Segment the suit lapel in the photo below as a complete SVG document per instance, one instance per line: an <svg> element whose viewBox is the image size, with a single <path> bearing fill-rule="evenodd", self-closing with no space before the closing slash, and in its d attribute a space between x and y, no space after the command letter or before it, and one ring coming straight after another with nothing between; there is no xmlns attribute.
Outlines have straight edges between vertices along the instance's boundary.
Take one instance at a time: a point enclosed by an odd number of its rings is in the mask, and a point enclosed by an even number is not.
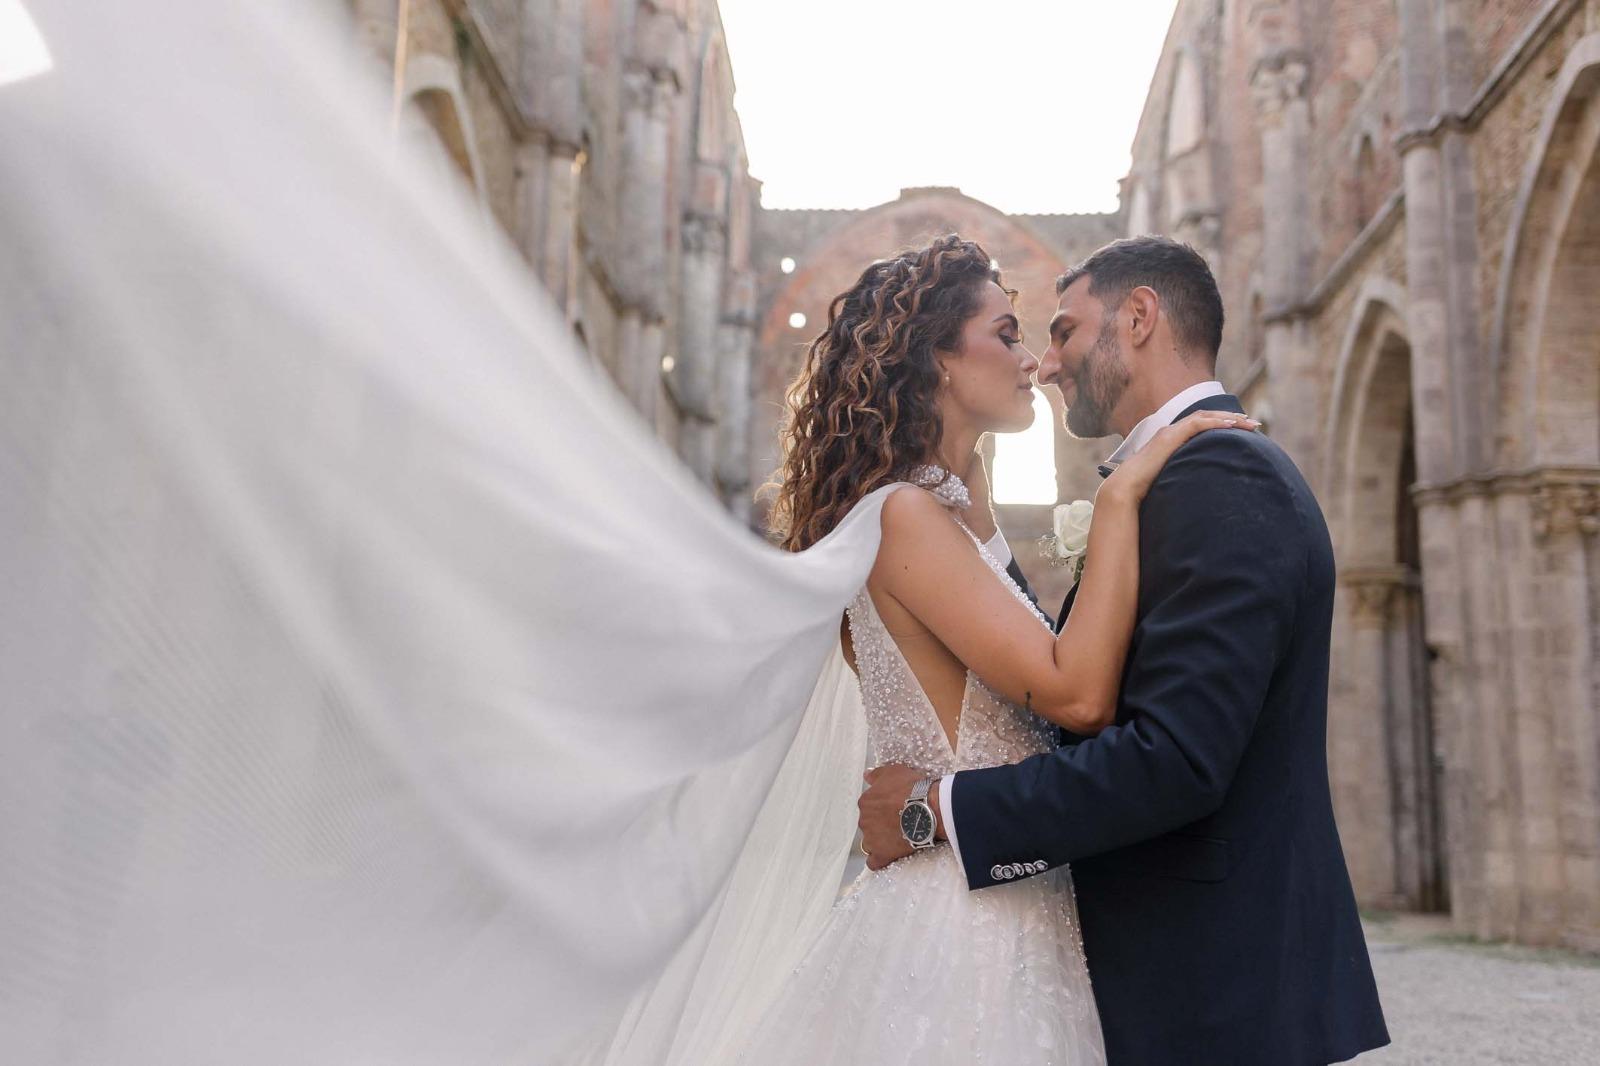
<svg viewBox="0 0 1600 1066"><path fill-rule="evenodd" d="M1177 422L1197 411L1203 410L1226 411L1244 414L1244 408L1236 396L1229 394L1220 394L1201 399L1178 414L1172 421ZM1056 620L1055 629L1058 635L1064 625L1074 603L1079 586L1075 583L1066 596ZM1102 478L1110 473L1110 467L1101 467Z"/></svg>
<svg viewBox="0 0 1600 1066"><path fill-rule="evenodd" d="M1006 568L1007 573L1018 586L1032 604L1037 608L1038 604L1037 597L1031 588L1014 555Z"/></svg>

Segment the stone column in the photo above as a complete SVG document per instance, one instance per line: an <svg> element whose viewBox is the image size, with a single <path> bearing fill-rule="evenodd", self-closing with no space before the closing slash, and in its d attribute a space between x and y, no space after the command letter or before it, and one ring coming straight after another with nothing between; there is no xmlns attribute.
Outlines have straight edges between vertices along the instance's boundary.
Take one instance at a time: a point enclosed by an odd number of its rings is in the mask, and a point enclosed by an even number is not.
<svg viewBox="0 0 1600 1066"><path fill-rule="evenodd" d="M620 199L616 275L622 301L625 342L619 380L645 420L656 424L662 372L661 326L664 318L667 270L666 219L671 97L676 95L676 85L637 64L624 72Z"/></svg>
<svg viewBox="0 0 1600 1066"><path fill-rule="evenodd" d="M1303 386L1312 376L1314 356L1307 323L1300 308L1310 288L1311 236L1304 221L1311 216L1307 204L1310 112L1305 90L1309 70L1306 56L1298 50L1277 46L1259 57L1251 74L1252 95L1261 125L1263 181L1262 290L1265 325L1263 341L1268 371L1268 393L1273 416L1272 435L1305 471L1317 469L1316 454L1323 420L1314 391Z"/></svg>
<svg viewBox="0 0 1600 1066"><path fill-rule="evenodd" d="M718 346L727 240L725 221L719 216L692 213L684 218L682 229L683 258L681 267L679 359L670 380L683 417L679 435L681 454L698 476L709 484L713 480L716 442L716 377L719 358Z"/></svg>
<svg viewBox="0 0 1600 1066"><path fill-rule="evenodd" d="M574 275L577 269L576 229L582 154L574 143L554 141L548 144L544 154L545 177L542 182L543 201L539 229L540 246L537 251L536 266L557 305L564 310L569 320L574 317L576 294L573 290Z"/></svg>
<svg viewBox="0 0 1600 1066"><path fill-rule="evenodd" d="M1461 437L1459 385L1464 379L1453 370L1451 304L1452 250L1459 247L1460 227L1451 222L1456 185L1446 181L1444 157L1439 148L1438 120L1445 105L1445 31L1436 0L1400 4L1401 133L1395 143L1401 156L1405 202L1407 310L1418 483L1418 508L1432 703L1444 746L1465 759L1461 774L1447 775L1447 811L1475 810L1476 826L1447 816L1452 875L1473 887L1471 893L1455 894L1457 927L1479 932L1515 920L1517 883L1499 843L1510 831L1511 804L1484 802L1483 790L1503 788L1508 748L1500 742L1493 703L1480 703L1481 677L1498 652L1473 625L1468 599L1483 575L1467 561L1493 558L1492 541L1471 540L1459 508L1470 504L1459 495L1429 493L1426 487L1457 483L1466 472Z"/></svg>
<svg viewBox="0 0 1600 1066"><path fill-rule="evenodd" d="M752 272L744 271L734 276L729 285L725 311L718 330L718 355L715 386L717 412L714 475L719 494L730 511L749 522L754 516L750 468L749 442L752 416L751 365L756 324L755 309L755 280Z"/></svg>
<svg viewBox="0 0 1600 1066"><path fill-rule="evenodd" d="M1363 903L1390 908L1402 903L1397 870L1397 823L1394 799L1398 775L1394 738L1389 629L1397 582L1393 568L1349 570L1341 578L1349 613L1342 685L1347 694L1342 711L1354 718L1341 723L1338 731L1342 814L1341 833L1353 884Z"/></svg>
<svg viewBox="0 0 1600 1066"><path fill-rule="evenodd" d="M514 235L517 245L534 270L543 278L544 240L549 172L549 148L547 138L541 133L537 133L517 145L515 160L516 229ZM544 278L547 287L550 279Z"/></svg>
<svg viewBox="0 0 1600 1066"><path fill-rule="evenodd" d="M1541 695L1549 721L1552 743L1546 773L1554 805L1555 839L1550 842L1559 856L1559 868L1536 871L1549 882L1530 886L1536 898L1551 898L1554 926L1542 940L1590 950L1600 948L1600 764L1600 731L1594 699L1593 610L1589 598L1594 579L1589 569L1600 527L1600 483L1552 481L1537 488L1532 500L1533 531L1538 560L1536 598L1542 609L1542 634L1534 666L1543 682Z"/></svg>
<svg viewBox="0 0 1600 1066"><path fill-rule="evenodd" d="M1551 591L1537 575L1541 567L1540 548L1533 534L1533 486L1526 484L1500 485L1502 510L1509 520L1503 524L1502 551L1495 559L1506 568L1498 575L1505 588L1505 633L1498 650L1506 671L1498 700L1484 704L1483 795L1489 818L1490 834L1484 845L1488 867L1488 934L1533 943L1553 943L1560 930L1563 874L1560 841L1560 796L1554 764L1557 754L1550 678L1552 633L1544 598Z"/></svg>
<svg viewBox="0 0 1600 1066"><path fill-rule="evenodd" d="M574 242L583 127L582 73L583 69L584 5L578 0L522 0L520 62L516 85L519 104L538 129L517 150L518 237L528 259L570 321L574 316L572 282L575 267Z"/></svg>

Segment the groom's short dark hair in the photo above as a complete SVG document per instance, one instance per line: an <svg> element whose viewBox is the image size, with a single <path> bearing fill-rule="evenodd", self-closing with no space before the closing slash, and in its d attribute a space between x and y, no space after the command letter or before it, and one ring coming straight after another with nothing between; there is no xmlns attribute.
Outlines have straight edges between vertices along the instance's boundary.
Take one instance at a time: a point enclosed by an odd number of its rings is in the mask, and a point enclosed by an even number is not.
<svg viewBox="0 0 1600 1066"><path fill-rule="evenodd" d="M1217 283L1205 259L1191 246L1164 236L1146 235L1121 239L1103 246L1057 279L1056 289L1058 296L1084 275L1090 278L1089 291L1106 305L1108 311L1119 307L1133 289L1144 285L1157 292L1179 345L1205 354L1214 366L1224 327L1224 310Z"/></svg>

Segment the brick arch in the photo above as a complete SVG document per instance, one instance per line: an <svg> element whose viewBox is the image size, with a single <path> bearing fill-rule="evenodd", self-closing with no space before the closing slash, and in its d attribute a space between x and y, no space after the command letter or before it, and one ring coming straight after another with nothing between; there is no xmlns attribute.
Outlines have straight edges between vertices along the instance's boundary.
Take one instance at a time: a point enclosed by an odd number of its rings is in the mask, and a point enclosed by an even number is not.
<svg viewBox="0 0 1600 1066"><path fill-rule="evenodd" d="M1556 464L1592 465L1600 463L1600 348L1593 335L1593 294L1600 289L1600 34L1592 34L1575 43L1553 85L1553 91L1517 195L1504 255L1491 342L1496 460L1504 467Z"/></svg>
<svg viewBox="0 0 1600 1066"><path fill-rule="evenodd" d="M1039 354L1055 304L1054 280L1067 266L1064 258L1023 222L957 190L910 190L898 199L862 212L842 215L839 226L795 253L799 264L766 305L757 336L758 352L754 383L756 463L770 468L776 461L776 427L782 411L784 391L798 371L806 344L821 330L832 298L849 287L870 262L952 231L979 242L999 262L1006 285L1020 291L1019 309L1027 344ZM1077 485L1077 471L1092 479L1094 466L1103 448L1098 442L1079 442L1058 431L1056 457L1064 494L1091 495L1093 485ZM797 330L788 324L795 311L806 316L806 326ZM1050 389L1052 405L1060 398Z"/></svg>

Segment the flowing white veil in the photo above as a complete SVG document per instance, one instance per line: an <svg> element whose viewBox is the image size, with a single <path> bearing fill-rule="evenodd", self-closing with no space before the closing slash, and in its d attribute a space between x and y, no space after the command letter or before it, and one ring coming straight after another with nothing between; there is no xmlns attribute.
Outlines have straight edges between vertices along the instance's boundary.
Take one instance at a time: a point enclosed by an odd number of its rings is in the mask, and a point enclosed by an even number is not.
<svg viewBox="0 0 1600 1066"><path fill-rule="evenodd" d="M524 267L459 193L395 148L376 81L342 45L340 29L305 3L26 1L54 60L52 70L0 86L0 1003L0 1045L8 1062L122 1064L388 1063L713 1062L745 1030L828 905L845 857L864 738L854 682L837 655L837 622L877 551L879 492L812 552L786 556L740 529L652 438L580 354Z"/></svg>

